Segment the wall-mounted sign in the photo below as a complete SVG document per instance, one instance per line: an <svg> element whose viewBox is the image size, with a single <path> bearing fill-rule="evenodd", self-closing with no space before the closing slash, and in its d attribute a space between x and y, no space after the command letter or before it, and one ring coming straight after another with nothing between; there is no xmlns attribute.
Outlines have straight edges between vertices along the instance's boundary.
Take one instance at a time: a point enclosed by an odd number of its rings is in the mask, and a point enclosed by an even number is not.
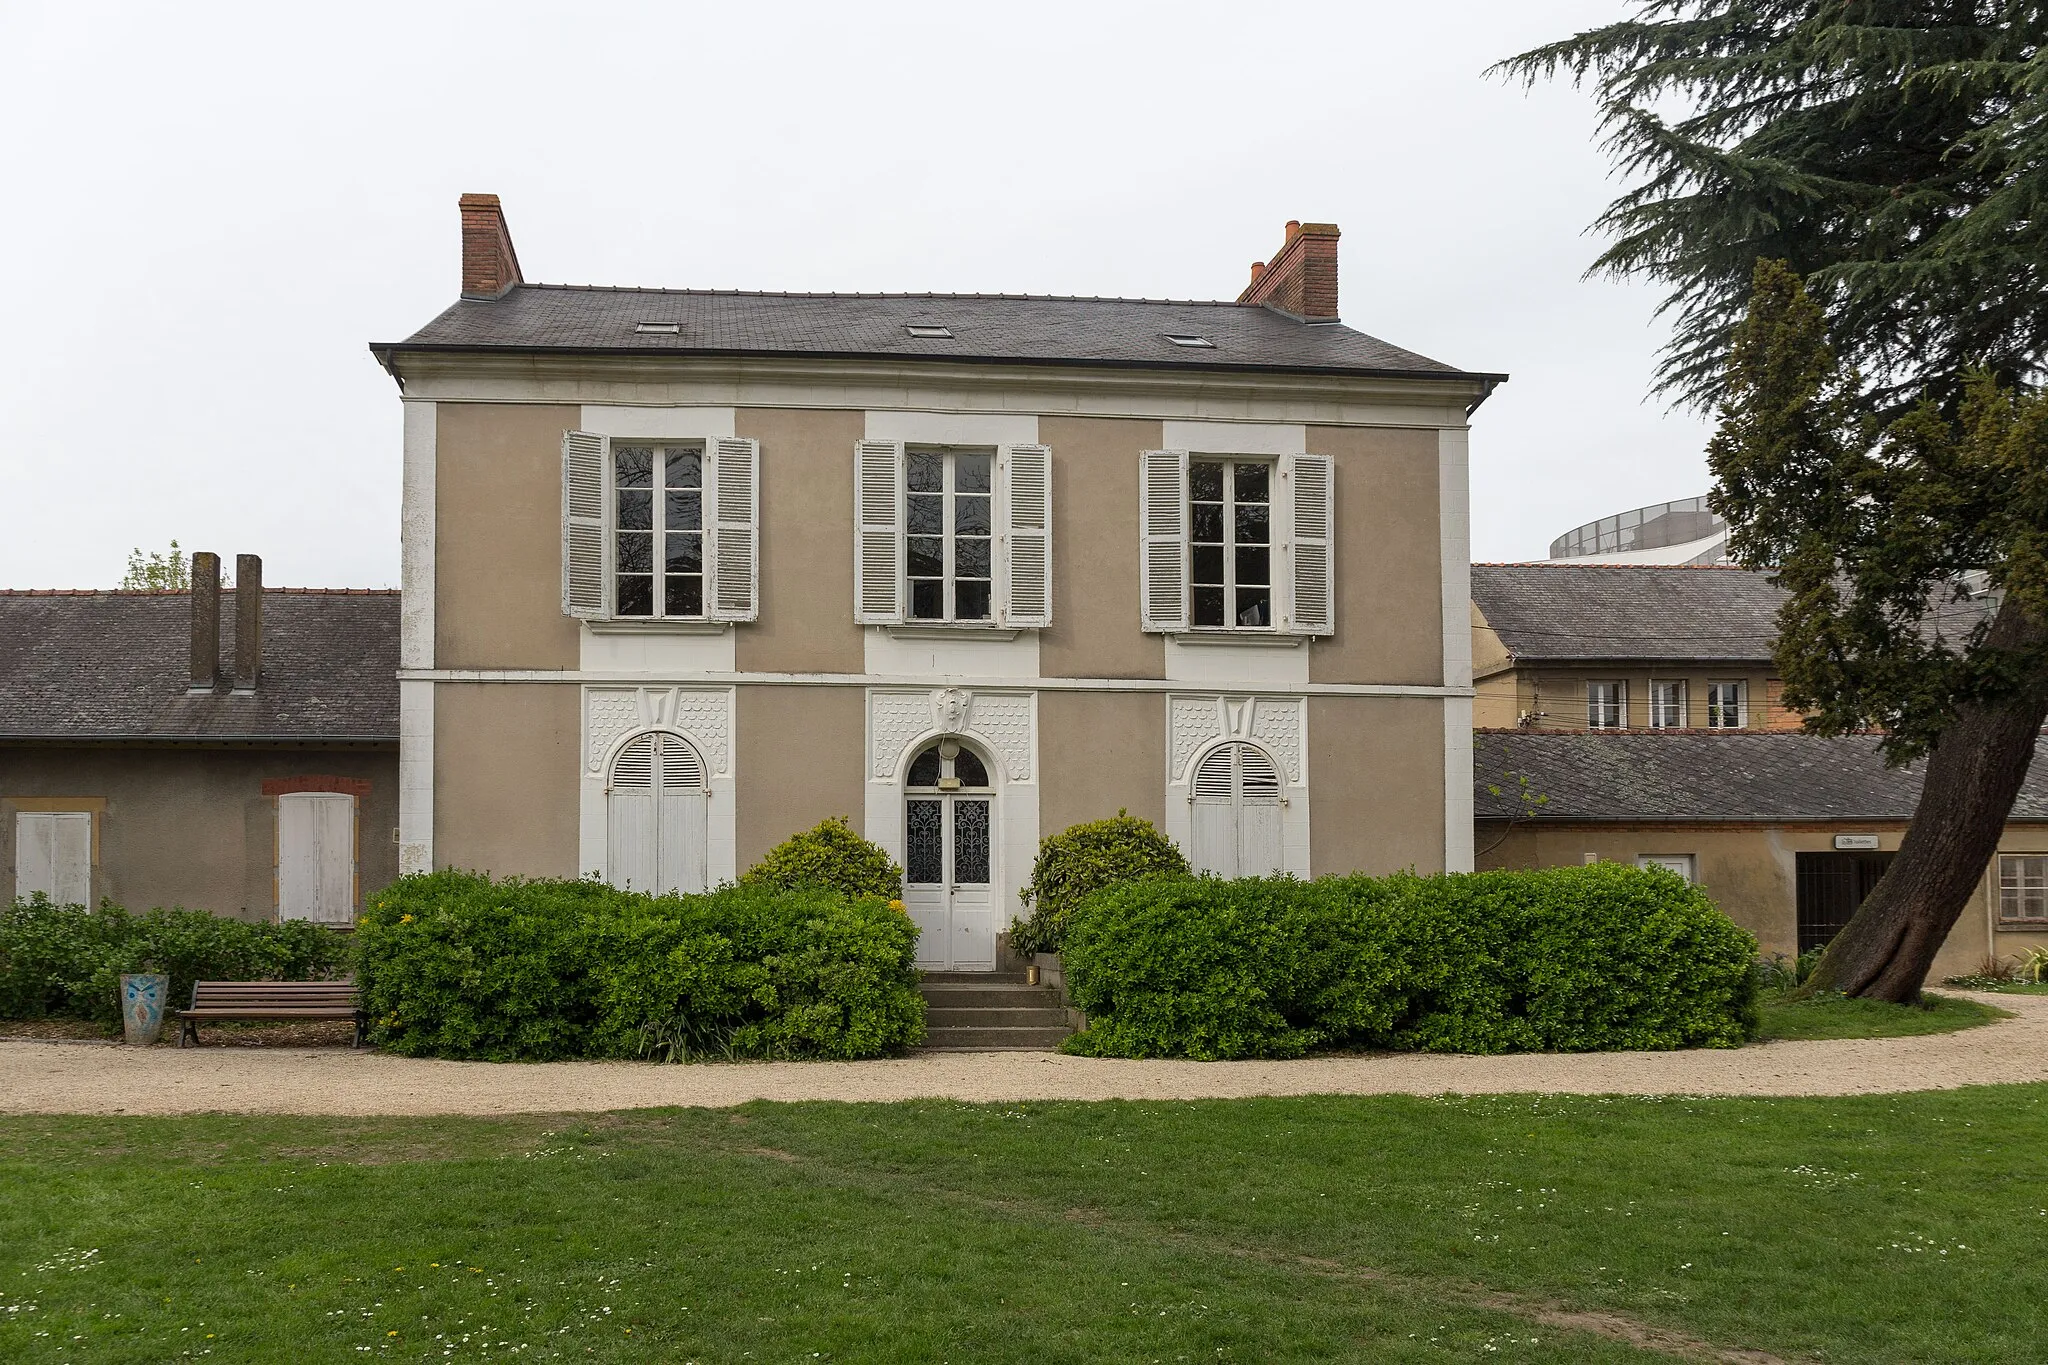
<svg viewBox="0 0 2048 1365"><path fill-rule="evenodd" d="M1838 850L1877 850L1879 846L1879 836L1872 834L1837 834L1833 840L1833 847Z"/></svg>

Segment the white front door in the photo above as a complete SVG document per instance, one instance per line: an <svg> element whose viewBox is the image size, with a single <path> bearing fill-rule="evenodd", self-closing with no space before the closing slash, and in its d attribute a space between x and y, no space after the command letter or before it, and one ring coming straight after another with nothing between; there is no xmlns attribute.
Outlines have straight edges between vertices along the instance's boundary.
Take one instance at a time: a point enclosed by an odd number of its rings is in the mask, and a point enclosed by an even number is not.
<svg viewBox="0 0 2048 1365"><path fill-rule="evenodd" d="M353 922L355 903L355 798L340 793L292 793L277 797L277 890L279 919L347 925Z"/></svg>
<svg viewBox="0 0 2048 1365"><path fill-rule="evenodd" d="M993 970L995 965L995 912L991 873L993 798L988 794L913 793L906 800L905 904L908 912L920 929L917 964L923 970Z"/></svg>

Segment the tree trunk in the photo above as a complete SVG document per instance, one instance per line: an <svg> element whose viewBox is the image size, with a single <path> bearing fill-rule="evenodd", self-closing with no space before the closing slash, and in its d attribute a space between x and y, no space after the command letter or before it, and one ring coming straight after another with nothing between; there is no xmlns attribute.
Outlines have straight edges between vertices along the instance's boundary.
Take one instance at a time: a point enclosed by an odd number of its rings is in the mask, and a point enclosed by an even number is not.
<svg viewBox="0 0 2048 1365"><path fill-rule="evenodd" d="M2029 765L2048 709L2048 673L2037 671L2018 692L1990 704L1963 704L1927 758L1921 798L1895 858L1863 904L1825 950L1805 988L1900 1003L1914 1002L1941 946L1967 904L1996 849ZM1986 648L2027 649L2048 640L2048 629L2009 598L2000 607L1984 642Z"/></svg>

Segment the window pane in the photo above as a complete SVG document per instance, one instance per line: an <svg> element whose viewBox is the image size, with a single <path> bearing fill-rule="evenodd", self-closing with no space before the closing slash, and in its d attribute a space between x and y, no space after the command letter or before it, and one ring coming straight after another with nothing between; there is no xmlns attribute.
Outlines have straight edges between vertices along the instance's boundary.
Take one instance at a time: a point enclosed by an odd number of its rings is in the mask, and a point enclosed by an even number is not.
<svg viewBox="0 0 2048 1365"><path fill-rule="evenodd" d="M1190 528L1192 541L1199 543L1220 543L1223 539L1223 507L1217 503L1197 503L1192 505Z"/></svg>
<svg viewBox="0 0 2048 1365"><path fill-rule="evenodd" d="M986 493L991 491L991 473L992 457L986 454L963 454L955 455L955 491L961 493Z"/></svg>
<svg viewBox="0 0 2048 1365"><path fill-rule="evenodd" d="M962 747L955 760L955 776L967 787L985 787L990 785L986 769L977 755Z"/></svg>
<svg viewBox="0 0 2048 1365"><path fill-rule="evenodd" d="M912 583L911 614L913 618L923 620L944 620L943 595L944 583L937 580L919 580Z"/></svg>
<svg viewBox="0 0 2048 1365"><path fill-rule="evenodd" d="M1191 592L1192 625L1221 627L1225 624L1224 613L1224 588L1195 586Z"/></svg>
<svg viewBox="0 0 2048 1365"><path fill-rule="evenodd" d="M621 489L652 487L653 452L651 448L613 445L615 468L615 486Z"/></svg>
<svg viewBox="0 0 2048 1365"><path fill-rule="evenodd" d="M1221 584L1224 580L1224 551L1221 545L1197 545L1192 548L1191 569L1191 582L1199 584Z"/></svg>
<svg viewBox="0 0 2048 1365"><path fill-rule="evenodd" d="M955 620L983 620L990 618L990 585L986 580L976 581L962 579L956 585L956 605Z"/></svg>
<svg viewBox="0 0 2048 1365"><path fill-rule="evenodd" d="M1250 505L1239 504L1236 508L1236 539L1240 542L1254 544L1269 544L1270 508L1264 504Z"/></svg>
<svg viewBox="0 0 2048 1365"><path fill-rule="evenodd" d="M1223 468L1220 464L1207 462L1192 462L1189 472L1190 499L1220 502L1223 497Z"/></svg>
<svg viewBox="0 0 2048 1365"><path fill-rule="evenodd" d="M943 497L938 495L912 495L907 498L907 527L911 534L940 535L944 528Z"/></svg>
<svg viewBox="0 0 2048 1365"><path fill-rule="evenodd" d="M1269 466L1261 464L1239 464L1234 467L1235 498L1239 503L1269 501Z"/></svg>
<svg viewBox="0 0 2048 1365"><path fill-rule="evenodd" d="M1235 552L1236 582L1240 587L1266 585L1270 584L1269 565L1270 550L1262 546L1252 547L1240 546Z"/></svg>
<svg viewBox="0 0 2048 1365"><path fill-rule="evenodd" d="M620 533L616 538L616 569L622 573L646 573L652 571L652 535L648 533Z"/></svg>
<svg viewBox="0 0 2048 1365"><path fill-rule="evenodd" d="M959 496L955 498L955 532L962 535L986 536L991 533L990 510L990 497L983 495Z"/></svg>
<svg viewBox="0 0 2048 1365"><path fill-rule="evenodd" d="M701 455L693 450L669 450L665 460L665 483L670 488L701 488L702 481L701 466Z"/></svg>
<svg viewBox="0 0 2048 1365"><path fill-rule="evenodd" d="M1256 588L1240 588L1237 592L1237 605L1236 624L1240 626L1266 626L1271 624L1270 609L1270 588L1261 586Z"/></svg>
<svg viewBox="0 0 2048 1365"><path fill-rule="evenodd" d="M906 464L907 487L911 492L943 492L944 456L934 453L908 453Z"/></svg>
<svg viewBox="0 0 2048 1365"><path fill-rule="evenodd" d="M665 613L670 616L701 616L703 612L702 577L695 575L668 575L665 582Z"/></svg>
<svg viewBox="0 0 2048 1365"><path fill-rule="evenodd" d="M910 536L907 541L907 563L909 576L915 578L937 578L943 574L943 540L935 536Z"/></svg>
<svg viewBox="0 0 2048 1365"><path fill-rule="evenodd" d="M617 578L617 611L620 616L651 616L653 612L653 602L652 577L647 575L622 575Z"/></svg>
<svg viewBox="0 0 2048 1365"><path fill-rule="evenodd" d="M982 885L989 881L990 850L989 802L985 799L954 801L954 856L953 879L957 884Z"/></svg>
<svg viewBox="0 0 2048 1365"><path fill-rule="evenodd" d="M955 571L960 578L985 579L991 577L991 540L963 537L955 542Z"/></svg>
<svg viewBox="0 0 2048 1365"><path fill-rule="evenodd" d="M921 753L914 759L907 776L908 786L936 787L941 771L941 761L937 746L932 746Z"/></svg>
<svg viewBox="0 0 2048 1365"><path fill-rule="evenodd" d="M907 883L927 885L943 882L943 849L942 802L937 799L907 801L905 874Z"/></svg>
<svg viewBox="0 0 2048 1365"><path fill-rule="evenodd" d="M621 491L618 495L618 528L643 530L652 528L652 493L644 491Z"/></svg>
<svg viewBox="0 0 2048 1365"><path fill-rule="evenodd" d="M696 491L671 491L666 494L666 528L672 531L677 530L695 531L702 527L702 494Z"/></svg>
<svg viewBox="0 0 2048 1365"><path fill-rule="evenodd" d="M702 573L702 533L671 533L665 537L664 552L666 570L671 573Z"/></svg>

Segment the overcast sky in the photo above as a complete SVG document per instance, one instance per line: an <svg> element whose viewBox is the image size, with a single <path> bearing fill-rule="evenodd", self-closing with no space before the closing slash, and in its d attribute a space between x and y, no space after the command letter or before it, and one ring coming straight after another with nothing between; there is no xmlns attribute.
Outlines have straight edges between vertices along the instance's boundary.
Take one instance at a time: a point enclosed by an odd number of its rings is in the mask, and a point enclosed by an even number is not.
<svg viewBox="0 0 2048 1365"><path fill-rule="evenodd" d="M1580 278L1600 246L1584 229L1612 194L1586 95L1562 87L1526 91L1482 74L1491 61L1622 14L1624 0L1358 0L1342 4L698 4L130 6L0 0L0 265L8 274L0 336L0 587L112 586L133 544L262 553L272 585L397 585L400 402L365 345L406 337L459 292L456 196L468 190L501 194L526 276L545 282L784 290L1018 292L1208 299L1233 297L1292 217L1342 226L1342 315L1349 325L1461 367L1513 375L1474 419L1474 557L1540 558L1554 535L1595 516L1706 490L1703 422L1645 398L1660 329L1649 289Z"/></svg>

